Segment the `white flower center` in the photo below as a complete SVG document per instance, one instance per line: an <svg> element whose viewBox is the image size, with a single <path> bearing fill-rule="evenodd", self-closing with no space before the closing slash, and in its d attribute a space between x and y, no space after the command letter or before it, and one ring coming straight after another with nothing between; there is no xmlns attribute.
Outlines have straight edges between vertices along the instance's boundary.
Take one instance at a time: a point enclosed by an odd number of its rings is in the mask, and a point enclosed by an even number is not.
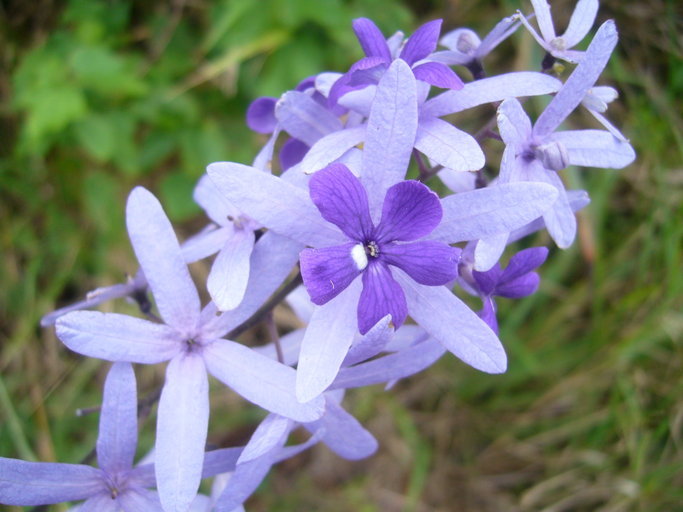
<svg viewBox="0 0 683 512"><path fill-rule="evenodd" d="M351 256L359 271L363 270L367 267L368 263L368 259L366 254L365 249L363 244L357 244L352 248L351 252Z"/></svg>

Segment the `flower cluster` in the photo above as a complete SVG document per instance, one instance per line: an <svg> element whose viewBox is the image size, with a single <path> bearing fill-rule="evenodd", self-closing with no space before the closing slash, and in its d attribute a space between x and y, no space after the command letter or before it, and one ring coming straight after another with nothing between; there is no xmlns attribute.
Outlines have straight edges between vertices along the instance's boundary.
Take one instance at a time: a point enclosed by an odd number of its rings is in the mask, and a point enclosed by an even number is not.
<svg viewBox="0 0 683 512"><path fill-rule="evenodd" d="M129 282L93 291L86 300L45 316L43 325L55 325L57 336L69 350L113 363L105 384L97 445L98 468L80 464L39 463L0 458L0 504L37 505L85 499L79 511L238 511L273 465L320 442L347 460L367 457L377 449L377 440L341 406L345 390L378 383L390 383L425 369L447 352L482 372L502 373L508 364L498 333L496 297L515 299L534 293L540 281L534 270L547 259L547 248L509 249L506 268L499 262L512 242L545 228L558 247L567 248L576 236L575 211L589 203L585 191L566 191L560 172L570 165L620 169L635 159L631 145L603 114L614 89L594 86L618 40L613 21L602 23L584 52L569 50L592 29L598 0L580 0L565 35L556 37L546 1L532 0L540 37L521 13L502 20L483 40L467 27L440 36L441 20L425 23L407 39L400 32L387 39L370 19L356 19L352 27L366 56L344 73L326 72L306 79L279 98L260 98L248 109L247 126L270 136L251 166L232 162L211 163L193 195L211 221L204 230L180 243L159 201L141 186L131 191L126 208L127 229L140 268ZM206 451L209 421L209 375L268 413L245 445ZM577 64L564 81L545 70L486 75L483 59L520 26L529 28L549 57ZM134 466L138 425L136 385L132 364L156 364L167 362L165 382L160 392L154 454ZM495 105L497 117L473 135L442 118L483 105ZM187 264L215 255L206 285L211 300L203 306ZM87 310L107 300L124 297L139 303L142 318ZM557 130L581 104L589 110L606 129ZM280 334L270 312L285 300L305 327ZM236 341L240 334L258 322L269 322L272 342L255 348ZM532 122L522 106L528 96L548 96L547 108ZM502 158L484 154L482 139L498 140ZM288 444L290 433L301 427L310 434L302 444ZM203 478L215 477L212 496L197 494ZM458 296L464 292L481 301L481 311L474 311Z"/></svg>

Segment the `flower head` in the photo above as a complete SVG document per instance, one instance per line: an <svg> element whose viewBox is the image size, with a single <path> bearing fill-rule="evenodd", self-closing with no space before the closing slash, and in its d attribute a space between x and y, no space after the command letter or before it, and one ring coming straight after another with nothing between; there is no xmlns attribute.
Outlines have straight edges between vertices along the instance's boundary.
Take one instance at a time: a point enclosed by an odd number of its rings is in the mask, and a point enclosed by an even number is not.
<svg viewBox="0 0 683 512"><path fill-rule="evenodd" d="M418 283L435 286L445 284L455 278L458 250L438 241L415 241L430 233L441 222L442 210L438 196L417 180L399 182L388 189L383 205L381 221L375 226L372 221L366 192L358 178L343 164L333 164L314 175L310 183L310 196L323 217L337 226L349 238L346 244L316 249L305 249L301 254L301 268L304 282L313 302L319 305L325 304L348 287L362 273L363 288L358 306L358 325L361 333L365 333L387 314L391 314L394 324L400 327L407 315L406 298L399 284L395 280L389 267L398 267Z"/></svg>

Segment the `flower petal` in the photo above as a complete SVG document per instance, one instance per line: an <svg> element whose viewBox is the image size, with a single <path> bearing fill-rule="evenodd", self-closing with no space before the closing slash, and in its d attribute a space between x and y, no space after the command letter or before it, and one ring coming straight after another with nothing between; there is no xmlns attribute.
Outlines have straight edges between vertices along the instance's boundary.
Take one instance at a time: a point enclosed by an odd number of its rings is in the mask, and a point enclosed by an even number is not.
<svg viewBox="0 0 683 512"><path fill-rule="evenodd" d="M275 114L283 129L292 136L310 146L325 135L342 129L342 123L336 116L305 93L296 91L289 91L278 100L275 110Z"/></svg>
<svg viewBox="0 0 683 512"><path fill-rule="evenodd" d="M423 59L436 50L442 23L442 19L436 19L421 25L410 37L407 41L402 50L399 57L412 66L416 62Z"/></svg>
<svg viewBox="0 0 683 512"><path fill-rule="evenodd" d="M532 247L517 252L510 260L503 273L501 282L506 282L517 278L541 266L546 260L549 250L545 247Z"/></svg>
<svg viewBox="0 0 683 512"><path fill-rule="evenodd" d="M310 180L309 186L311 198L325 220L334 224L351 239L357 241L367 240L373 229L368 204L368 196L360 181L344 164L335 163L314 174Z"/></svg>
<svg viewBox="0 0 683 512"><path fill-rule="evenodd" d="M123 361L147 364L153 364L165 361L176 355L180 349L181 339L175 330L165 325L115 313L103 313L95 311L76 311L59 318L56 325L57 336L70 349L81 354L110 361Z"/></svg>
<svg viewBox="0 0 683 512"><path fill-rule="evenodd" d="M323 219L306 191L288 183L277 177L240 164L229 162L216 162L207 166L207 173L229 201L251 218L279 234L313 247L335 245L346 241L345 237L339 232L338 228ZM263 201L263 197L268 197L269 201Z"/></svg>
<svg viewBox="0 0 683 512"><path fill-rule="evenodd" d="M252 130L264 134L269 134L273 132L277 124L277 120L275 116L275 106L278 98L268 97L260 97L253 101L249 106L246 115L246 120L247 126Z"/></svg>
<svg viewBox="0 0 683 512"><path fill-rule="evenodd" d="M286 142L285 142L280 150L279 156L281 168L283 172L287 170L302 161L309 149L309 146L300 140L295 138L291 138Z"/></svg>
<svg viewBox="0 0 683 512"><path fill-rule="evenodd" d="M546 0L531 0L536 17L539 29L545 41L549 42L556 37L553 22L552 20L550 6Z"/></svg>
<svg viewBox="0 0 683 512"><path fill-rule="evenodd" d="M397 59L391 65L379 82L368 121L363 153L362 180L368 193L371 209L371 216L378 212L380 203L387 189L405 177L412 152L418 123L417 91L414 76L411 70L403 60Z"/></svg>
<svg viewBox="0 0 683 512"><path fill-rule="evenodd" d="M635 158L635 153L633 148L628 142L620 140L611 133L603 130L572 130L574 131L557 132L550 135L549 139L562 143L567 151L570 164L589 167L620 169L632 163Z"/></svg>
<svg viewBox="0 0 683 512"><path fill-rule="evenodd" d="M305 287L313 303L319 305L325 304L345 290L367 265L367 256L362 245L353 243L318 249L305 249L301 252L300 259L301 271ZM359 247L360 257L364 258L364 268L359 268L358 261L353 257L354 249Z"/></svg>
<svg viewBox="0 0 683 512"><path fill-rule="evenodd" d="M416 79L426 82L431 85L441 88L455 90L459 90L463 88L464 84L457 74L445 64L437 62L427 62L412 68Z"/></svg>
<svg viewBox="0 0 683 512"><path fill-rule="evenodd" d="M198 182L193 192L193 199L204 210L211 220L220 226L233 225L228 217L238 217L240 214L239 210L229 203L211 179L207 175L203 175Z"/></svg>
<svg viewBox="0 0 683 512"><path fill-rule="evenodd" d="M442 209L438 195L422 183L414 180L400 182L394 185L387 191L384 201L381 220L374 234L375 242L388 242L397 240L404 241L410 241L418 239L429 234L438 226L442 216Z"/></svg>
<svg viewBox="0 0 683 512"><path fill-rule="evenodd" d="M32 462L8 458L0 457L0 503L7 505L30 506L50 504L86 499L106 489L100 470L89 466L72 464Z"/></svg>
<svg viewBox="0 0 683 512"><path fill-rule="evenodd" d="M314 312L307 328L302 342L296 378L296 394L299 401L306 402L321 394L334 379L347 353L357 331L357 323L353 321L360 291L360 280L356 280L345 291L325 305L317 308Z"/></svg>
<svg viewBox="0 0 683 512"><path fill-rule="evenodd" d="M342 130L327 135L316 142L311 148L303 159L300 167L304 172L309 174L319 170L327 166L332 162L339 158L347 151L360 143L364 140L366 129L365 125L355 127Z"/></svg>
<svg viewBox="0 0 683 512"><path fill-rule="evenodd" d="M515 183L499 184L495 186L452 195L440 200L444 211L442 221L429 237L450 243L475 240L502 233L521 227L542 215L554 204L558 196L555 187L542 183Z"/></svg>
<svg viewBox="0 0 683 512"><path fill-rule="evenodd" d="M272 360L240 344L226 340L217 340L204 347L204 357L209 372L215 377L246 399L267 410L297 421L314 421L323 414L323 399L314 400L302 405L294 396L296 373L292 368Z"/></svg>
<svg viewBox="0 0 683 512"><path fill-rule="evenodd" d="M499 284L496 288L495 295L507 298L514 299L521 298L533 294L538 288L540 281L539 275L535 272L530 272L509 281Z"/></svg>
<svg viewBox="0 0 683 512"><path fill-rule="evenodd" d="M200 310L199 297L182 254L173 229L158 200L147 190L142 187L136 187L129 195L126 211L126 220L128 231L135 253L154 296L159 313L167 324L182 332L192 331L196 326Z"/></svg>
<svg viewBox="0 0 683 512"><path fill-rule="evenodd" d="M417 323L428 332L448 350L468 364L481 371L492 374L506 372L507 360L502 344L494 332L471 310L446 287L432 287L419 284L398 270L397 277L404 291L410 313Z"/></svg>
<svg viewBox="0 0 683 512"><path fill-rule="evenodd" d="M119 362L114 364L109 371L105 382L96 448L98 464L107 473L112 474L126 471L132 468L137 445L137 398L136 381L132 366L128 363Z"/></svg>
<svg viewBox="0 0 683 512"><path fill-rule="evenodd" d="M129 490L118 496L117 500L122 508L123 512L138 512L142 511L149 512L164 512L157 493L155 492L142 489ZM102 509L98 507L97 512L101 511Z"/></svg>
<svg viewBox="0 0 683 512"><path fill-rule="evenodd" d="M568 26L562 37L565 43L566 47L570 48L575 46L582 40L592 27L596 17L599 5L598 0L579 0L575 7Z"/></svg>
<svg viewBox="0 0 683 512"><path fill-rule="evenodd" d="M359 18L354 20L352 26L357 38L367 57L379 57L388 63L392 58L384 36L372 20L365 18Z"/></svg>
<svg viewBox="0 0 683 512"><path fill-rule="evenodd" d="M212 299L221 311L230 310L236 308L244 297L250 273L250 259L255 240L254 232L249 229L236 229L217 256L213 264L207 280L207 288Z"/></svg>
<svg viewBox="0 0 683 512"><path fill-rule="evenodd" d="M401 286L397 283L387 265L380 261L375 261L370 264L363 274L363 287L357 309L358 325L361 334L365 334L386 315L391 314L392 322L397 330L402 325L406 318L408 313L405 296Z"/></svg>
<svg viewBox="0 0 683 512"><path fill-rule="evenodd" d="M387 244L382 246L382 260L388 264L399 267L418 283L432 286L443 285L457 278L457 266L460 254L460 249L451 247L444 243L431 240L426 240L405 244Z"/></svg>
<svg viewBox="0 0 683 512"><path fill-rule="evenodd" d="M201 479L206 439L208 430L209 409L208 380L204 362L200 354L188 353L172 359L167 367L165 384L162 390L158 408L155 453L155 471L159 496L164 509L170 511L186 511L197 494Z"/></svg>
<svg viewBox="0 0 683 512"><path fill-rule="evenodd" d="M484 154L480 146L472 136L448 123L434 117L420 120L415 142L415 148L434 162L448 169L452 169L456 171L472 171L480 169L484 166L485 160Z"/></svg>

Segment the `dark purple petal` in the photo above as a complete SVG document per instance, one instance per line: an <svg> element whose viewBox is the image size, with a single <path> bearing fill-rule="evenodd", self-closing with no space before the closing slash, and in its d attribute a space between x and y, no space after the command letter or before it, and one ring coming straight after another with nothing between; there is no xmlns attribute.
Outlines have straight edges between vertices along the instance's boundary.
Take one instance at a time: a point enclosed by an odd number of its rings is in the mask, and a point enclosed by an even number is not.
<svg viewBox="0 0 683 512"><path fill-rule="evenodd" d="M310 148L303 142L295 138L290 138L282 147L279 154L280 162L282 170L284 171L297 164L302 161L303 158Z"/></svg>
<svg viewBox="0 0 683 512"><path fill-rule="evenodd" d="M312 177L309 184L310 196L313 202L319 210L323 218L339 227L349 238L359 241L363 241L371 234L373 227L369 211L367 194L360 181L345 165L335 163L316 173Z"/></svg>
<svg viewBox="0 0 683 512"><path fill-rule="evenodd" d="M247 124L250 129L259 133L268 134L273 132L277 123L275 115L275 106L278 98L266 97L260 97L253 101L248 108L246 116L246 120Z"/></svg>
<svg viewBox="0 0 683 512"><path fill-rule="evenodd" d="M300 263L303 280L312 302L319 305L325 304L344 290L362 271L351 254L355 247L363 247L353 243L318 249L304 249L300 254Z"/></svg>
<svg viewBox="0 0 683 512"><path fill-rule="evenodd" d="M438 19L426 23L419 27L408 40L400 54L400 58L407 62L411 66L416 62L423 59L436 50L441 28L442 20Z"/></svg>
<svg viewBox="0 0 683 512"><path fill-rule="evenodd" d="M348 72L341 76L331 87L328 97L328 102L330 107L336 106L340 98L345 94L351 91L361 89L372 83L377 83L379 79L376 80L377 72L386 69L388 63L379 57L367 57L358 61L352 65ZM369 73L362 73L367 70Z"/></svg>
<svg viewBox="0 0 683 512"><path fill-rule="evenodd" d="M444 243L435 241L418 241L413 243L403 244L386 244L381 247L380 257L385 263L399 267L418 283L432 286L443 285L457 278L457 265L461 250L451 247Z"/></svg>
<svg viewBox="0 0 683 512"><path fill-rule="evenodd" d="M480 318L497 334L499 333L498 324L496 316L496 306L493 298L489 296L483 299L483 309L477 313Z"/></svg>
<svg viewBox="0 0 683 512"><path fill-rule="evenodd" d="M442 209L438 195L422 183L412 180L400 182L389 188L384 200L381 219L375 234L377 242L388 241L409 241L418 239L431 233L441 221L442 215Z"/></svg>
<svg viewBox="0 0 683 512"><path fill-rule="evenodd" d="M502 297L515 299L527 296L533 294L538 288L540 280L539 275L535 272L531 272L504 283L500 284L496 287L495 294Z"/></svg>
<svg viewBox="0 0 683 512"><path fill-rule="evenodd" d="M412 69L416 79L426 82L436 87L454 90L461 90L465 85L454 71L443 63L435 62L427 62Z"/></svg>
<svg viewBox="0 0 683 512"><path fill-rule="evenodd" d="M405 295L399 284L395 281L388 267L383 262L375 261L369 265L363 274L363 287L358 305L358 326L361 334L365 334L379 321L387 314L391 314L393 324L397 329L404 322L408 312Z"/></svg>
<svg viewBox="0 0 683 512"><path fill-rule="evenodd" d="M502 275L502 270L499 264L495 264L490 270L484 272L472 271L472 275L476 282L480 293L484 295L489 295L493 293Z"/></svg>
<svg viewBox="0 0 683 512"><path fill-rule="evenodd" d="M515 279L537 268L544 263L548 255L548 249L545 247L533 247L518 252L511 258L501 277L501 282L507 282Z"/></svg>
<svg viewBox="0 0 683 512"><path fill-rule="evenodd" d="M315 86L316 75L314 75L304 79L296 86L295 90L298 91L303 92L310 88L316 87Z"/></svg>
<svg viewBox="0 0 683 512"><path fill-rule="evenodd" d="M353 21L353 29L363 50L367 57L378 57L387 62L391 61L392 57L385 39L382 33L372 20L365 18L358 18Z"/></svg>

